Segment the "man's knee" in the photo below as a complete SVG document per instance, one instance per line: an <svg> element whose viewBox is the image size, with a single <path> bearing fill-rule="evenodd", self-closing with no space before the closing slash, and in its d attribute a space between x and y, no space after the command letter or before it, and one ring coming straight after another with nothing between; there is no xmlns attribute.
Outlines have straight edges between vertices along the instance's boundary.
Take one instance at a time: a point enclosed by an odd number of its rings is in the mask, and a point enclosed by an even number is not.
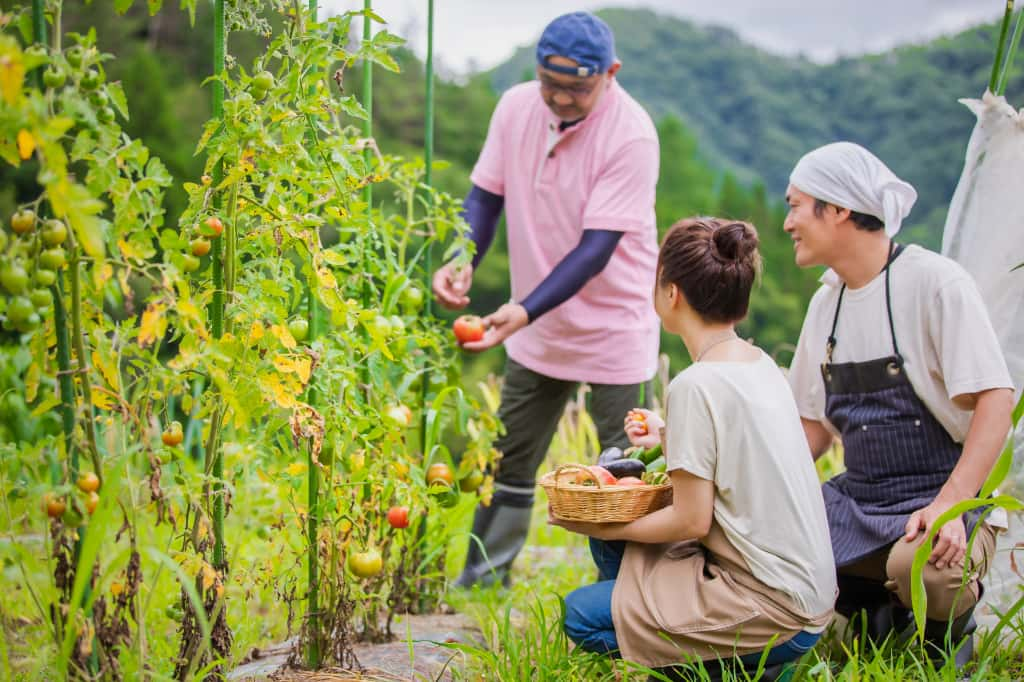
<svg viewBox="0 0 1024 682"><path fill-rule="evenodd" d="M927 601L926 615L928 619L945 620L959 616L971 608L977 601L980 593L978 572L973 568L979 564L979 552L975 552L975 559L965 561L967 566L953 565L939 570L933 563L924 563L921 576ZM923 540L913 542L897 541L890 552L886 567L888 579L886 584L897 596L900 602L907 608L912 608L912 572L915 555Z"/></svg>

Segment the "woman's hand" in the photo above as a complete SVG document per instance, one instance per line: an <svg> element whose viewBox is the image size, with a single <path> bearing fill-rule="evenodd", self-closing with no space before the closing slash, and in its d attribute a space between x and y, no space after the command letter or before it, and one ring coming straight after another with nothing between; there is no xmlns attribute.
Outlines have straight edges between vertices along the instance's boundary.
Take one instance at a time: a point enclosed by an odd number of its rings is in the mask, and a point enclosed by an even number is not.
<svg viewBox="0 0 1024 682"><path fill-rule="evenodd" d="M550 505L548 506L548 524L561 527L569 531L602 540L613 540L618 539L615 531L625 524L613 523L592 523L562 520L555 517L552 513Z"/></svg>
<svg viewBox="0 0 1024 682"><path fill-rule="evenodd" d="M624 429L632 445L647 448L653 447L661 443L661 431L665 425L664 421L654 412L640 408L634 408L628 412L624 422Z"/></svg>

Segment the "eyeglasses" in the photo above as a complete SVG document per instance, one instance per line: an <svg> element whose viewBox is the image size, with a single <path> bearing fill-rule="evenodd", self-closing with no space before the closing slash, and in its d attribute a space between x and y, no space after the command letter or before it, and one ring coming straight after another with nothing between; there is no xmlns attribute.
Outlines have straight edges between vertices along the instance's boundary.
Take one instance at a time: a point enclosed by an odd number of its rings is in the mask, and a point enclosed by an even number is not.
<svg viewBox="0 0 1024 682"><path fill-rule="evenodd" d="M592 82L581 82L568 85L559 84L552 80L543 76L539 78L542 90L550 94L564 93L574 99L587 97L592 93L599 83L600 76L594 76Z"/></svg>

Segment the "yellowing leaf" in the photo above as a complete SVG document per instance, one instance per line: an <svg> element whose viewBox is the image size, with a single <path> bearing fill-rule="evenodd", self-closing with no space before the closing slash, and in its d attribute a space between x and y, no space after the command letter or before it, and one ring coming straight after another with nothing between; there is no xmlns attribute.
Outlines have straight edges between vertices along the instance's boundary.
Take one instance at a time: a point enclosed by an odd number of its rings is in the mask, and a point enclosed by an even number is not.
<svg viewBox="0 0 1024 682"><path fill-rule="evenodd" d="M9 53L0 58L0 92L7 103L12 106L16 104L20 94L24 79L25 68L20 58L21 55L16 53L13 57Z"/></svg>
<svg viewBox="0 0 1024 682"><path fill-rule="evenodd" d="M144 347L150 345L159 338L162 338L167 326L166 318L164 314L165 306L157 303L151 303L143 313L140 328L138 339L140 345Z"/></svg>
<svg viewBox="0 0 1024 682"><path fill-rule="evenodd" d="M286 349L291 350L297 347L297 344L294 338L286 326L277 324L275 324L270 326L270 333L279 340Z"/></svg>
<svg viewBox="0 0 1024 682"><path fill-rule="evenodd" d="M292 476L299 475L307 471L307 467L306 463L302 462L293 462L285 469L286 473Z"/></svg>
<svg viewBox="0 0 1024 682"><path fill-rule="evenodd" d="M146 256L133 245L125 240L123 239L118 239L117 244L122 254L129 259L144 260Z"/></svg>
<svg viewBox="0 0 1024 682"><path fill-rule="evenodd" d="M35 137L27 130L22 129L18 131L16 138L19 156L23 160L29 159L32 155L36 147Z"/></svg>
<svg viewBox="0 0 1024 682"><path fill-rule="evenodd" d="M283 355L279 355L274 358L274 365L279 371L297 374L304 385L308 382L311 372L311 360L308 356L292 357Z"/></svg>
<svg viewBox="0 0 1024 682"><path fill-rule="evenodd" d="M264 327L260 321L254 321L250 327L249 336L249 344L251 345L257 343L264 335Z"/></svg>
<svg viewBox="0 0 1024 682"><path fill-rule="evenodd" d="M317 279L320 286L327 289L337 289L337 282L333 273L328 268L322 267L317 270Z"/></svg>
<svg viewBox="0 0 1024 682"><path fill-rule="evenodd" d="M269 394L274 403L283 408L292 408L298 405L298 401L296 397L301 391L301 386L297 385L292 385L293 382L286 382L281 375L274 373L265 373L259 375L258 380L260 387L265 394Z"/></svg>
<svg viewBox="0 0 1024 682"><path fill-rule="evenodd" d="M216 579L217 575L216 571L209 564L204 562L201 570L202 582L202 587L204 591L209 590L213 585Z"/></svg>
<svg viewBox="0 0 1024 682"><path fill-rule="evenodd" d="M100 390L96 387L92 387L91 394L91 400L95 408L103 410L110 410L114 405L114 401L112 397L108 392Z"/></svg>
<svg viewBox="0 0 1024 682"><path fill-rule="evenodd" d="M97 351L93 351L92 356L92 360L95 367L97 367L107 384L109 388L116 392L120 392L120 375L113 362L113 358L100 353Z"/></svg>

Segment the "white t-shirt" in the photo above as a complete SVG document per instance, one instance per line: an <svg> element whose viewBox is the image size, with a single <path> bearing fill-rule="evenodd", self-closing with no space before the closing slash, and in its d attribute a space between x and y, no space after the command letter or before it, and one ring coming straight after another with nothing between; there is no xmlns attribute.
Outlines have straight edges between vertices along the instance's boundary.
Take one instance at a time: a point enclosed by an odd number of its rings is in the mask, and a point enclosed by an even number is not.
<svg viewBox="0 0 1024 682"><path fill-rule="evenodd" d="M890 265L891 300L896 339L910 383L929 411L959 444L965 440L973 412L959 408L951 399L958 395L1013 386L1001 348L973 279L958 263L935 253L911 244ZM837 436L836 428L825 418L825 390L820 371L842 281L830 270L822 278L823 285L812 298L789 373L789 379L801 417L821 422ZM893 354L893 343L886 311L885 276L880 274L865 286L855 290L847 288L843 297L832 362L863 362Z"/></svg>
<svg viewBox="0 0 1024 682"><path fill-rule="evenodd" d="M832 608L836 592L835 568L821 489L793 398L782 372L765 353L754 362L701 362L688 367L671 382L667 398L665 441L668 470L681 469L715 483L714 516L730 541L743 557L754 576L765 584L788 594L805 613L815 615Z"/></svg>

